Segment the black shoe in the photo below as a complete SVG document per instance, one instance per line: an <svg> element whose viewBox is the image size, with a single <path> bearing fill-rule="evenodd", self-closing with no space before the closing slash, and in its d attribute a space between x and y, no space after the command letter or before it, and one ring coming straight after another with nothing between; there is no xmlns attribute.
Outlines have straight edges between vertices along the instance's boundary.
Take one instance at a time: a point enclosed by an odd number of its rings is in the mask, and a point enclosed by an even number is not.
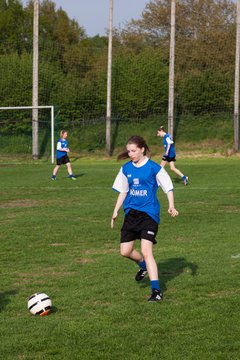
<svg viewBox="0 0 240 360"><path fill-rule="evenodd" d="M159 290L153 289L152 293L149 299L148 298L148 302L158 302L163 300L163 295Z"/></svg>
<svg viewBox="0 0 240 360"><path fill-rule="evenodd" d="M145 269L140 269L137 273L135 277L136 282L137 281L141 281L147 274L147 270Z"/></svg>

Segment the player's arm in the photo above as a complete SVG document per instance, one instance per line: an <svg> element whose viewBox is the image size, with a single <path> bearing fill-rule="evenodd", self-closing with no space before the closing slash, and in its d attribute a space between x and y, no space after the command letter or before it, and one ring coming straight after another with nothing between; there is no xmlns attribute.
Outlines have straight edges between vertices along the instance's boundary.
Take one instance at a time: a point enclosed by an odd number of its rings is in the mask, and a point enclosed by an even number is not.
<svg viewBox="0 0 240 360"><path fill-rule="evenodd" d="M61 142L58 142L57 145L57 149L58 151L67 152L67 153L71 151L70 150L69 148L62 148L61 146Z"/></svg>
<svg viewBox="0 0 240 360"><path fill-rule="evenodd" d="M156 179L158 184L166 194L168 199L168 213L173 217L178 216L179 213L178 212L175 208L174 204L174 200L173 185L171 179L169 175L164 168L161 168L161 169L156 176Z"/></svg>
<svg viewBox="0 0 240 360"><path fill-rule="evenodd" d="M168 144L165 154L165 156L168 156L171 145L172 144Z"/></svg>
<svg viewBox="0 0 240 360"><path fill-rule="evenodd" d="M167 137L166 139L167 145L168 143L167 148L165 154L167 156L168 156L171 146L174 142L170 137Z"/></svg>
<svg viewBox="0 0 240 360"><path fill-rule="evenodd" d="M175 208L174 203L174 195L173 190L169 190L171 191L167 192L168 204L169 202L168 211L169 215L171 215L173 217L178 216L179 213L178 212Z"/></svg>
<svg viewBox="0 0 240 360"><path fill-rule="evenodd" d="M121 168L114 182L112 189L118 192L119 193L118 197L113 213L111 221L111 228L115 227L114 226L114 222L118 215L118 212L122 206L125 199L129 190L129 187L127 178L123 172L123 168Z"/></svg>
<svg viewBox="0 0 240 360"><path fill-rule="evenodd" d="M114 226L114 222L118 215L118 212L122 206L125 199L127 195L127 193L125 192L121 193L119 193L118 197L113 213L111 221L111 228L115 227Z"/></svg>

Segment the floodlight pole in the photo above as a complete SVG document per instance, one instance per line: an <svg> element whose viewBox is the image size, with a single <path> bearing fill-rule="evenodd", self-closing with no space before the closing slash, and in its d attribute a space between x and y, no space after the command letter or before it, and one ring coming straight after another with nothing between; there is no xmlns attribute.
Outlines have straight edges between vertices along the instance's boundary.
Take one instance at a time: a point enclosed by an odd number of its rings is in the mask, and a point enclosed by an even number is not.
<svg viewBox="0 0 240 360"><path fill-rule="evenodd" d="M239 67L240 53L239 49L240 43L240 0L237 0L237 8L236 29L236 44L235 65L235 80L234 101L234 149L237 153L239 150Z"/></svg>
<svg viewBox="0 0 240 360"><path fill-rule="evenodd" d="M39 39L39 2L38 0L34 0L34 7L33 30L33 73L32 96L32 106L35 107L32 111L32 156L34 160L35 160L39 158L38 140L38 109L36 108L38 105L38 73L39 51L38 47Z"/></svg>
<svg viewBox="0 0 240 360"><path fill-rule="evenodd" d="M168 133L169 133L171 137L173 137L174 123L174 73L175 51L175 20L176 6L176 2L175 0L171 0L171 22L170 41L170 45L169 66L169 88L168 109Z"/></svg>
<svg viewBox="0 0 240 360"><path fill-rule="evenodd" d="M111 96L112 76L112 40L113 20L113 0L109 0L109 24L108 45L108 59L107 80L107 101L106 122L106 150L108 155L111 155Z"/></svg>

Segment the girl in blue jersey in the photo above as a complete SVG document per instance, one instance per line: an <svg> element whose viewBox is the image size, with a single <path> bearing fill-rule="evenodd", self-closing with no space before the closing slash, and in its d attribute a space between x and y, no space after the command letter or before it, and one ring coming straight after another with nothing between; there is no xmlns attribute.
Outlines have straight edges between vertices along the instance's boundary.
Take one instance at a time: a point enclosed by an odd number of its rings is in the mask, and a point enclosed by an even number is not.
<svg viewBox="0 0 240 360"><path fill-rule="evenodd" d="M67 169L68 173L68 177L73 180L76 180L72 172L72 170L69 157L68 156L69 151L70 153L70 149L68 147L68 142L67 140L68 132L64 130L61 130L60 135L60 137L57 143L56 160L56 165L53 171L52 178L52 180L56 180L56 176L59 169L62 164L66 164Z"/></svg>
<svg viewBox="0 0 240 360"><path fill-rule="evenodd" d="M161 164L160 164L163 168L168 162L170 166L170 169L174 172L179 176L180 176L185 186L188 184L188 177L183 174L180 170L176 168L174 163L176 160L176 155L174 145L174 143L169 134L165 133L163 125L162 127L161 125L157 132L157 136L163 138L163 143L165 151L164 155L163 155Z"/></svg>
<svg viewBox="0 0 240 360"><path fill-rule="evenodd" d="M142 280L148 272L151 283L151 295L148 301L161 301L163 298L160 288L157 265L153 255L153 246L156 242L156 235L157 235L160 211L160 205L157 198L157 192L159 185L167 195L169 204L168 214L173 217L177 216L178 212L174 207L173 184L167 172L160 166L147 157L147 153L149 149L144 139L139 136L132 136L128 141L124 152L118 156L118 159L130 158L129 162L122 166L113 184L113 190L119 192L118 198L112 215L111 226L113 229L115 220L121 207L123 206L125 214L124 222L121 231L121 238L120 251L121 255L130 259L137 263L140 268L136 275L135 280L138 281ZM141 253L134 249L134 244L136 239L141 239Z"/></svg>

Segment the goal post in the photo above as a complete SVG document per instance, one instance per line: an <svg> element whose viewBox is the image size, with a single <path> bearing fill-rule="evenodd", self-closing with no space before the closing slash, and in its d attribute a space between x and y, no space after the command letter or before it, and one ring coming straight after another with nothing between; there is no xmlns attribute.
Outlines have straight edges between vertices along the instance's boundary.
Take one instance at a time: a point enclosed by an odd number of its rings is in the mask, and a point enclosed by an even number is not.
<svg viewBox="0 0 240 360"><path fill-rule="evenodd" d="M50 109L51 111L51 162L54 163L54 106L50 105L52 106L25 106L7 107L0 107L0 110L24 110L41 109Z"/></svg>

